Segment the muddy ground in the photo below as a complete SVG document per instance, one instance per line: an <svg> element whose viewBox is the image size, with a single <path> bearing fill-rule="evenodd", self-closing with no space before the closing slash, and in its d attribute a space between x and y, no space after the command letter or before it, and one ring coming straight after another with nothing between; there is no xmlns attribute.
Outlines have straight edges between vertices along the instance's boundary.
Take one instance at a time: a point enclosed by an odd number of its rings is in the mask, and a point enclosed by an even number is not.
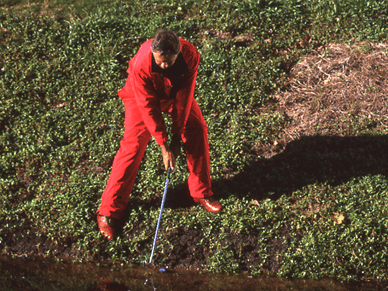
<svg viewBox="0 0 388 291"><path fill-rule="evenodd" d="M284 113L289 121L282 138L272 145L254 147L253 150L265 158L261 166L265 167L267 162L276 163L276 157L299 146L301 140L314 136L333 137L325 140L326 143L334 143L337 148L337 152L341 153L341 147L345 148L350 145L346 140L338 141L335 137L352 136L357 136L357 125L372 129L376 132L387 129L387 125L380 120L388 117L388 69L387 45L363 43L351 46L334 44L326 48L322 47L302 60L291 69L288 79L284 81L286 89L280 93L274 94L271 102L256 113L279 111ZM36 230L27 222L21 225L16 221L13 228L10 223L8 230L3 235L3 240L0 245L0 253L8 255L38 255L45 256L49 251L52 256L60 257L82 258L83 254L73 247L73 242L69 239L54 245L48 238L36 236ZM197 245L204 238L201 231L192 229L181 229L176 231L176 239L172 242L174 249L166 248L164 265L174 268L199 269L205 264L209 250ZM257 265L260 261L255 243L259 239L258 234L252 233L247 236L230 235L227 242L234 246L247 245L242 251L244 259L241 269L248 269L248 265ZM287 249L287 243L280 239L271 241L270 251L271 257L264 266L268 271L276 272L279 262L276 255L281 251ZM281 237L286 236L288 243L293 239L285 226ZM304 151L293 151L293 156L299 155L302 162ZM93 259L109 259L101 253ZM366 142L353 138L352 145L358 142ZM302 143L307 149L310 145L309 141ZM142 252L148 252L149 244L143 246L148 250L138 250ZM318 137L311 146L320 141ZM355 124L349 125L353 117ZM273 185L277 188L277 183L273 180ZM243 174L239 179L244 182ZM189 201L186 206L191 206ZM271 183L270 179L266 182Z"/></svg>

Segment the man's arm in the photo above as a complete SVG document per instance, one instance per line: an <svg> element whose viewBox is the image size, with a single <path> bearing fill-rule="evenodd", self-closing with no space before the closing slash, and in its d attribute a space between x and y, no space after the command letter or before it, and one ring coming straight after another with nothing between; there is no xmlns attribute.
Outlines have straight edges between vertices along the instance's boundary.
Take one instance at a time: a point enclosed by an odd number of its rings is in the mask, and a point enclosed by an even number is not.
<svg viewBox="0 0 388 291"><path fill-rule="evenodd" d="M182 53L188 65L189 69L189 73L186 74L181 81L180 87L176 95L174 106L174 110L172 114L174 123L173 122L172 132L180 136L182 133L188 118L193 100L194 100L194 93L195 87L198 68L200 61L200 56L197 50L191 43L185 42L185 44L182 48Z"/></svg>
<svg viewBox="0 0 388 291"><path fill-rule="evenodd" d="M160 101L155 90L151 79L145 75L140 72L133 75L133 83L136 101L144 122L147 128L158 144L161 145L167 144L168 139L163 117L161 111Z"/></svg>

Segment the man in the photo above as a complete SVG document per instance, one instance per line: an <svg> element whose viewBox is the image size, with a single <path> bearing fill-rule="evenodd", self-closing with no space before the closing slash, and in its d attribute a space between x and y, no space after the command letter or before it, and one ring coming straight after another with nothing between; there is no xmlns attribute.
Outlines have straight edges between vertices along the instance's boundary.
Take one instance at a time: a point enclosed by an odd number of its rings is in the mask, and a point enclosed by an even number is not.
<svg viewBox="0 0 388 291"><path fill-rule="evenodd" d="M209 151L208 142L207 125L194 98L194 91L200 55L192 44L180 38L173 32L169 30L159 30L152 39L145 42L134 57L129 61L128 78L124 87L118 93L119 97L123 100L125 109L125 124L124 136L120 144L120 148L114 160L110 177L102 198L97 218L100 231L102 235L109 239L114 237L114 221L121 218L128 202L139 167L149 140L153 136L161 149L165 169L175 169L175 159L180 150L181 139L185 147L189 172L188 182L190 193L196 203L202 204L208 211L216 213L220 211L222 207L219 202L211 198L213 194L211 188ZM169 114L172 118L172 130L173 136L169 145L162 112Z"/></svg>

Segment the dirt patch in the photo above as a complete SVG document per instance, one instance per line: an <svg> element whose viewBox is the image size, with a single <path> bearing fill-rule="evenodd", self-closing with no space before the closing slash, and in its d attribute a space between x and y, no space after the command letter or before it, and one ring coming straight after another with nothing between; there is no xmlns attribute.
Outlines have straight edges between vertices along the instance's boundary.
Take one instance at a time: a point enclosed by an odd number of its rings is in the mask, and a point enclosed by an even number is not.
<svg viewBox="0 0 388 291"><path fill-rule="evenodd" d="M167 245L164 246L166 250L166 259L164 263L171 268L199 269L202 269L202 264L206 261L206 257L208 254L205 249L201 242L204 238L202 232L198 230L190 229L187 228L183 229L175 230L170 234L171 240L171 245L167 246Z"/></svg>
<svg viewBox="0 0 388 291"><path fill-rule="evenodd" d="M0 244L0 255L11 255L27 257L30 256L49 256L60 257L77 258L82 256L82 253L73 246L70 238L64 239L57 243L55 243L50 239L43 235L39 235L37 228L32 226L31 222L27 220L21 221L0 221L1 225L9 225L0 235L4 238Z"/></svg>

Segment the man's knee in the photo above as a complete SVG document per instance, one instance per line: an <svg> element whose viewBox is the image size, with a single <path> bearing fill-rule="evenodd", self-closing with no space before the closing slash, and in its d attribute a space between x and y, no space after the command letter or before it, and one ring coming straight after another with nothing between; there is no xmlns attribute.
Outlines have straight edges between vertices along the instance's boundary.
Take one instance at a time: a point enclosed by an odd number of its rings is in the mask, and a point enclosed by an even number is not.
<svg viewBox="0 0 388 291"><path fill-rule="evenodd" d="M144 131L144 132L136 134L124 134L124 136L120 144L123 149L128 150L126 149L138 150L145 147L148 143L150 139L151 135L148 132Z"/></svg>

